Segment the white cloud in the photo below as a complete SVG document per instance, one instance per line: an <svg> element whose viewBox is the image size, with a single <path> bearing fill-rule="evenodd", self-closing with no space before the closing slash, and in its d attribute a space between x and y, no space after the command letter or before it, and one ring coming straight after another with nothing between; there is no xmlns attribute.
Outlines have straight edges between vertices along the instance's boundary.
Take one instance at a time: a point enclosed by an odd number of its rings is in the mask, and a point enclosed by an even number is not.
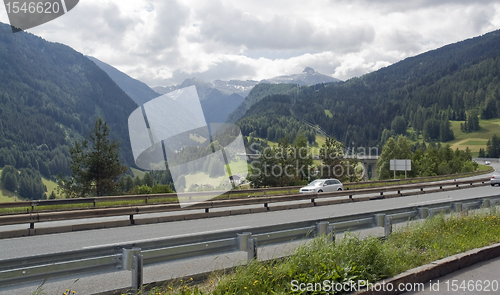
<svg viewBox="0 0 500 295"><path fill-rule="evenodd" d="M493 1L481 1L449 0L441 1L421 0L406 2L391 0L319 0L307 2L295 0L209 0L84 0L66 15L29 31L48 40L66 44L85 54L92 55L153 86L181 83L185 78L196 77L206 80L225 79L251 79L258 80L279 75L297 73L309 66L320 72L343 80L370 72L408 57L448 44L489 32L500 27L500 5ZM5 11L0 9L0 21L8 22Z"/></svg>

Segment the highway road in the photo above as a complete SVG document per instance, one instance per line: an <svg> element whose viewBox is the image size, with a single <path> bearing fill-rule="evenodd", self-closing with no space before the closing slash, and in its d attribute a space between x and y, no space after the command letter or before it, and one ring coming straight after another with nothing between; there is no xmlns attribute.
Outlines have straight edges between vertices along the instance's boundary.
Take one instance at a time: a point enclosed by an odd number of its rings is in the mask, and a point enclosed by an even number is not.
<svg viewBox="0 0 500 295"><path fill-rule="evenodd" d="M471 198L491 196L500 194L500 187L483 186L481 187L434 193L423 194L398 198L298 209L204 219L104 229L7 239L0 240L0 259L4 259L59 252L103 245L143 240L228 229L239 229L243 231L248 227L271 225L297 221L314 220L337 216L345 216L377 210L392 209L412 205L416 206L441 201L456 201ZM215 257L208 257L187 261L172 262L164 264L160 264L145 268L145 282L167 279L234 265L246 257L246 253L242 252ZM91 294L99 291L115 289L129 286L131 276L129 272L121 271L116 273L87 276L71 277L56 280L48 279L43 288L47 294L63 294L60 291L73 286L78 294ZM41 282L34 282L0 289L0 294L31 294ZM264 255L260 252L260 257L280 256L295 245L269 247ZM492 163L493 167L500 170L500 163Z"/></svg>

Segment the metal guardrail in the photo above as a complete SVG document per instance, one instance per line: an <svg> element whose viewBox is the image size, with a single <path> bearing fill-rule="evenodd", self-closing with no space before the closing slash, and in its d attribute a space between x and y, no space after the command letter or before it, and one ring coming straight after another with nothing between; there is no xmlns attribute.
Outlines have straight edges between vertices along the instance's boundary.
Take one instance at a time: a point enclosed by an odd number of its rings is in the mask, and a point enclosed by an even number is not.
<svg viewBox="0 0 500 295"><path fill-rule="evenodd" d="M268 193L284 191L290 194L294 191L299 189L304 186L288 186L290 187L266 188L250 189L242 190L220 191L194 192L178 194L174 193L143 195L106 196L102 197L66 199L44 200L40 200L13 202L0 203L0 209L13 208L31 208L31 211L34 211L35 207L46 206L66 205L85 204L92 204L95 208L98 203L126 201L140 201L147 205L149 200L175 198L179 196L188 197L204 196L208 194L212 194L217 196L226 194L229 199L232 195L245 195L262 193L264 196ZM441 179L444 177L452 177L459 178L465 176L471 176L483 174L485 172L479 171L472 173L463 173L451 175L444 175L402 179L394 179L371 181L355 183L347 183L343 185L346 190L355 188L361 186L363 187L382 184L386 185L409 181L418 181L424 179Z"/></svg>
<svg viewBox="0 0 500 295"><path fill-rule="evenodd" d="M366 200L385 198L384 193L391 192L396 192L400 195L402 191L413 190L419 190L423 192L424 189L437 187L440 190L448 186L458 188L462 185L472 186L476 184L484 185L491 178L481 178L479 179L443 182L435 183L424 183L384 187L352 190L348 190L326 193L321 193L301 194L270 197L259 197L243 199L221 200L210 200L195 204L186 208L180 208L178 204L168 204L141 206L136 206L79 210L48 212L15 214L0 216L0 225L6 225L21 224L25 223L30 225L30 234L34 234L35 223L54 221L79 219L129 215L130 224L134 224L134 216L142 214L163 212L197 210L204 209L205 213L209 213L210 209L251 205L261 205L268 210L270 205L275 203L305 200L309 200L314 206L318 200L335 197L348 196L351 200L355 195L378 194L378 197L367 198Z"/></svg>
<svg viewBox="0 0 500 295"><path fill-rule="evenodd" d="M390 210L376 211L348 216L335 217L319 220L313 220L268 226L242 228L184 235L138 242L122 243L71 251L4 260L0 261L0 287L38 279L60 277L69 274L77 274L107 271L132 270L132 289L137 291L143 283L143 265L182 259L194 258L210 254L219 255L225 253L239 251L246 251L249 260L257 258L257 243L261 246L310 238L321 235L327 235L333 242L337 233L380 227L384 227L385 236L390 234L394 223L417 219L422 219L443 212L462 211L500 205L500 195L459 201L438 202L419 207L411 206Z"/></svg>

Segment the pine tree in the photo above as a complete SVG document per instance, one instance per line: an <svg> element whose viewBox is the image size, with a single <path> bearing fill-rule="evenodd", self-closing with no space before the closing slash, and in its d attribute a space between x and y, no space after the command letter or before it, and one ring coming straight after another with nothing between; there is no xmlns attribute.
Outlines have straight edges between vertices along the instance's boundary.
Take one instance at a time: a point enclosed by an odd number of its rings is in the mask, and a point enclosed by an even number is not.
<svg viewBox="0 0 500 295"><path fill-rule="evenodd" d="M131 190L134 186L134 181L132 177L133 176L127 175L125 178L125 185L124 189L126 193L127 192Z"/></svg>
<svg viewBox="0 0 500 295"><path fill-rule="evenodd" d="M85 139L81 142L77 142L70 149L70 153L72 157L70 168L72 172L72 179L63 179L61 174L59 184L63 192L70 197L103 196L112 194L118 189L118 178L127 170L127 166L121 165L119 158L119 142L109 140L110 132L108 125L99 117L95 124L93 132L89 134L88 139Z"/></svg>
<svg viewBox="0 0 500 295"><path fill-rule="evenodd" d="M145 185L151 188L154 186L154 181L150 174L147 172L146 172L143 178L143 185Z"/></svg>
<svg viewBox="0 0 500 295"><path fill-rule="evenodd" d="M8 191L14 192L17 190L18 186L18 179L19 177L18 172L13 166L9 165L8 165L3 168L2 174L0 179L5 189L10 190Z"/></svg>

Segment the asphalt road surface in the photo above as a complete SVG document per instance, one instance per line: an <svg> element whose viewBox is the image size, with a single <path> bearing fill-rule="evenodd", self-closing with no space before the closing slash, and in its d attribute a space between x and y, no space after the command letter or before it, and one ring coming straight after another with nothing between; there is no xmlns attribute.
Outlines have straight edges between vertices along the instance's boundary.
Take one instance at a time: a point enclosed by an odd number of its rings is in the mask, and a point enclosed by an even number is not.
<svg viewBox="0 0 500 295"><path fill-rule="evenodd" d="M413 205L426 204L430 202L455 201L473 198L491 196L500 194L500 187L483 186L479 187L381 200L325 206L224 217L114 228L7 239L0 240L0 259L23 257L34 255L81 249L89 247L126 242L136 241L218 230L231 229L243 229L249 227L263 226L297 221L314 220L338 216L345 216L377 210L393 209ZM213 257L209 256L195 259L165 263L144 267L144 283L163 280L231 266L237 264L246 258L246 251ZM82 276L73 276L57 279L48 279L41 288L48 294L61 294L66 288L72 288L79 294L90 294L130 286L131 274L127 270L113 273ZM7 294L32 294L43 282L39 281L18 285L14 285L0 289L0 295ZM265 258L276 257L287 254L290 250L297 246L297 242L292 244L269 247L263 250L259 249L259 258ZM370 234L382 234L383 228L373 230ZM500 163L492 163L493 168L500 168Z"/></svg>

